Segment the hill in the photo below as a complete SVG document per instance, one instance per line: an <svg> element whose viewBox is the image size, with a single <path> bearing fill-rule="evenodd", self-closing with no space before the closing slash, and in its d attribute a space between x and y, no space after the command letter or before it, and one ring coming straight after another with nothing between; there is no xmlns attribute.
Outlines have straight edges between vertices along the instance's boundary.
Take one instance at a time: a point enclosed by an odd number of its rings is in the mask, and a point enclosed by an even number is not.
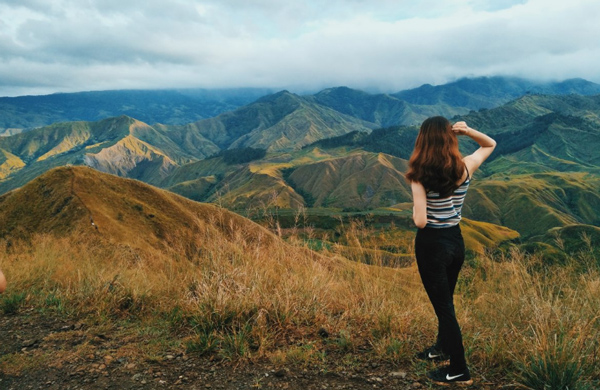
<svg viewBox="0 0 600 390"><path fill-rule="evenodd" d="M227 148L233 149L250 147L272 151L295 149L320 139L356 131L369 131L374 125L345 115L288 92L283 92L260 99L255 103L216 117L184 126L148 125L135 119L125 116L94 122L73 122L61 123L6 137L0 138L0 193L22 185L50 168L67 164L92 166L102 171L142 180L151 183L160 183L176 166L204 158Z"/></svg>
<svg viewBox="0 0 600 390"><path fill-rule="evenodd" d="M224 90L180 89L178 90L125 90L66 93L38 96L0 97L0 134L8 134L50 125L59 122L84 121L97 121L115 116L127 115L146 123L183 124L218 115L249 103L273 91L266 89L234 89Z"/></svg>
<svg viewBox="0 0 600 390"><path fill-rule="evenodd" d="M472 126L492 135L498 141L498 146L490 158L491 164L486 164L485 171L489 173L518 173L552 171L580 171L597 172L600 162L595 146L600 144L600 96L583 96L571 95L562 97L537 95L523 97L497 108L475 112L457 119L465 120ZM471 143L464 151L473 150L475 144Z"/></svg>
<svg viewBox="0 0 600 390"><path fill-rule="evenodd" d="M524 95L532 94L559 95L577 94L582 95L595 95L600 94L600 85L581 79L571 79L559 82L551 82L543 83L519 78L498 76L494 77L464 78L442 85L434 86L427 84L417 88L399 92L391 95L412 104L425 105L442 105L471 110L477 110L483 108L491 108L499 106Z"/></svg>
<svg viewBox="0 0 600 390"><path fill-rule="evenodd" d="M105 174L87 167L63 167L51 170L22 187L0 197L0 238L24 239L28 240L40 234L48 234L58 237L71 237L80 242L100 240L106 244L115 245L115 249L125 251L129 248L148 254L156 250L166 253L178 252L182 255L192 256L202 249L206 238L222 241L234 241L238 238L250 245L253 241L266 245L274 240L274 236L266 230L245 218L213 205L197 203L177 195L148 185L138 181Z"/></svg>
<svg viewBox="0 0 600 390"><path fill-rule="evenodd" d="M56 124L7 137L0 138L0 193L19 187L41 174L54 167L69 165L87 165L105 172L138 179L148 182L158 182L178 165L204 157L219 150L213 143L196 134L193 143L181 145L178 138L171 139L170 134L129 117L123 116L95 122L70 122Z"/></svg>
<svg viewBox="0 0 600 390"><path fill-rule="evenodd" d="M341 136L321 140L305 147L306 148L317 147L329 150L342 147L360 148L375 153L384 153L408 160L412 153L418 132L418 127L392 126L392 127L376 129L369 133L352 132Z"/></svg>
<svg viewBox="0 0 600 390"><path fill-rule="evenodd" d="M345 87L338 87L324 90L308 98L324 106L329 107L337 111L363 120L374 124L378 127L385 127L401 125L412 125L419 124L428 117L438 115L452 117L458 114L465 114L468 110L441 104L428 106L412 104L393 96L386 94L370 94L366 92Z"/></svg>
<svg viewBox="0 0 600 390"><path fill-rule="evenodd" d="M467 218L494 223L516 230L526 238L537 235L544 234L550 229L575 224L586 224L600 226L600 176L587 173L560 173L547 173L516 175L500 180L496 179L480 180L474 181L473 185L468 194L463 213Z"/></svg>
<svg viewBox="0 0 600 390"><path fill-rule="evenodd" d="M515 174L560 171L574 171L597 172L600 165L596 148L600 143L600 96L552 96L537 95L522 97L497 108L475 112L454 118L454 120L465 120L471 126L493 136L499 145L483 168L485 175L500 174ZM376 152L382 152L406 159L411 155L418 129L414 127L393 126L387 128L377 129L370 133L354 133L315 142L312 146L329 149L345 146ZM473 151L477 145L466 138L462 138L461 149L465 154Z"/></svg>
<svg viewBox="0 0 600 390"><path fill-rule="evenodd" d="M175 127L168 127L169 131L180 132L197 132L211 141L222 149L250 147L266 149L270 151L292 150L321 139L344 134L353 131L369 131L376 126L372 124L339 112L316 103L310 100L282 90L282 92L264 97L251 104L213 118L200 121L185 126Z"/></svg>
<svg viewBox="0 0 600 390"><path fill-rule="evenodd" d="M291 169L286 176L287 180L297 192L304 194L305 201L310 198L309 207L327 207L346 208L362 210L372 208L390 206L411 200L410 188L404 179L403 173L407 167L407 161L380 153L367 153L363 152L328 160L303 165Z"/></svg>
<svg viewBox="0 0 600 390"><path fill-rule="evenodd" d="M317 146L290 153L272 154L263 159L246 164L225 164L222 158L213 158L184 165L173 171L161 184L165 188L197 200L215 202L235 210L273 206L286 208L309 207L326 207L364 209L389 206L406 201L410 198L403 176L407 161L388 155L359 150L354 151L343 148L335 150L322 151Z"/></svg>
<svg viewBox="0 0 600 390"><path fill-rule="evenodd" d="M414 229L410 215L411 199L410 189L403 176L407 161L390 155L355 149L340 148L324 150L314 146L293 153L273 154L264 159L245 164L227 164L219 157L186 164L176 169L161 185L172 191L195 200L213 202L233 210L278 230L285 237L294 232L307 230L306 239L314 243L313 248L320 250L324 247L337 248L339 255L362 262L379 263L404 267L412 261L412 254L407 252L414 237ZM466 223L465 234L469 250L480 253L484 247L494 247L520 236L516 231L489 223L471 221ZM361 238L349 237L357 232L353 225L367 222L369 229L373 229L369 235Z"/></svg>
<svg viewBox="0 0 600 390"><path fill-rule="evenodd" d="M493 134L504 132L514 127L520 126L538 117L553 113L580 118L596 124L600 123L598 111L600 111L600 95L590 96L573 95L563 96L541 95L528 95L520 97L501 106L490 109L483 109L476 112L471 112L461 118L469 120L476 127Z"/></svg>

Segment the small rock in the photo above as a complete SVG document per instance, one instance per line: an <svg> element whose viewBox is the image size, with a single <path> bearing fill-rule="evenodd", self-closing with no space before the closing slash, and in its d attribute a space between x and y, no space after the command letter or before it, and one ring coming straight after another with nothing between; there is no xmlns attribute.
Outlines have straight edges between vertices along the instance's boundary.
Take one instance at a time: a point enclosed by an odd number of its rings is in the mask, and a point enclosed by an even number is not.
<svg viewBox="0 0 600 390"><path fill-rule="evenodd" d="M22 343L22 347L24 348L28 348L33 347L39 343L39 340L31 339L32 340L27 340Z"/></svg>
<svg viewBox="0 0 600 390"><path fill-rule="evenodd" d="M273 375L276 377L280 378L285 376L286 372L284 369L280 369L280 370L275 371Z"/></svg>
<svg viewBox="0 0 600 390"><path fill-rule="evenodd" d="M176 356L170 355L166 355L166 359L171 360L173 360L175 357Z"/></svg>

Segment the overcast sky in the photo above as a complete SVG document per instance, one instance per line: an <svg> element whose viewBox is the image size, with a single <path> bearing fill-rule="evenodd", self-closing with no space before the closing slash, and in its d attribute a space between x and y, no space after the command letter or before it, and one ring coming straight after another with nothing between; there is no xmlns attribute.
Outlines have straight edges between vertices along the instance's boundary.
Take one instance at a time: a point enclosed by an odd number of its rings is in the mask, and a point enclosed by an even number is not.
<svg viewBox="0 0 600 390"><path fill-rule="evenodd" d="M267 87L301 92L342 85L371 91L394 92L427 83L440 84L462 77L505 75L551 80L579 77L600 83L600 1L592 0L302 0L0 0L0 96L112 89L143 89L197 87Z"/></svg>

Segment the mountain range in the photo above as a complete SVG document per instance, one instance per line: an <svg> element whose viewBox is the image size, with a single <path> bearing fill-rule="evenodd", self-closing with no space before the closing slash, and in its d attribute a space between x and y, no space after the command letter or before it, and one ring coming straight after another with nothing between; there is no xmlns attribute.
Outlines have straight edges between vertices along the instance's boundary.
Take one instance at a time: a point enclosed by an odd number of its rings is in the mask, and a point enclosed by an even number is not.
<svg viewBox="0 0 600 390"><path fill-rule="evenodd" d="M59 122L84 121L95 121L125 115L149 124L182 125L213 117L251 103L274 92L270 89L251 88L239 89L219 90L191 89L163 90L123 90L65 93L40 96L0 97L0 134L9 135ZM511 77L481 77L460 79L454 82L436 86L427 84L417 88L386 94L372 94L344 87L326 89L316 94L302 96L314 102L342 113L372 123L377 127L405 124L412 125L417 124L427 117L435 115L453 116L482 108L496 107L526 94L565 95L570 94L589 95L600 94L600 85L581 79L572 79L559 82L539 82Z"/></svg>
<svg viewBox="0 0 600 390"><path fill-rule="evenodd" d="M404 175L418 129L413 124L430 115L444 113L492 135L498 142L498 148L475 177L464 212L466 229L488 231L494 245L520 234L521 240L549 245L559 229L575 226L583 228L563 230L568 233L595 231L585 227L600 226L600 159L596 150L600 144L600 95L584 96L599 91L599 86L579 79L542 85L517 79L483 78L459 81L438 87L425 86L398 94L372 94L343 87L327 89L313 95L302 96L286 91L270 94L211 117L184 124L148 124L136 118L124 115L95 121L78 121L58 123L0 138L0 193L5 193L25 184L52 168L68 165L85 165L107 173L140 180L198 201L216 203L249 216L257 210L305 208L317 227L329 230L338 223L322 215L379 215L378 227L392 222L402 230L410 229L411 194ZM477 146L465 138L461 145L462 153L469 153ZM516 234L499 233L502 225ZM472 247L484 245L482 235ZM482 227L481 223L488 223L495 228Z"/></svg>
<svg viewBox="0 0 600 390"><path fill-rule="evenodd" d="M147 123L184 124L211 117L250 103L260 97L274 92L269 89L240 89L217 90L191 89L165 90L125 90L61 93L39 96L0 97L0 134L10 135L19 132L60 122L83 121L97 121L112 117L126 115Z"/></svg>

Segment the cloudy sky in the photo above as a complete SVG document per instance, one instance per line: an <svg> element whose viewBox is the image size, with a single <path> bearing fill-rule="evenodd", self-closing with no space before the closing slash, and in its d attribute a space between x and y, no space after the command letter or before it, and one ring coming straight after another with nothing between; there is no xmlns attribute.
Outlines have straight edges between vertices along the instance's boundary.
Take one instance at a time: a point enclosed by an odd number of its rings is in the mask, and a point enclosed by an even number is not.
<svg viewBox="0 0 600 390"><path fill-rule="evenodd" d="M112 89L255 87L285 88L300 92L342 85L374 91L390 92L418 86L424 83L439 84L466 76L509 75L550 80L579 77L600 83L600 0L250 0L0 0L0 96Z"/></svg>

